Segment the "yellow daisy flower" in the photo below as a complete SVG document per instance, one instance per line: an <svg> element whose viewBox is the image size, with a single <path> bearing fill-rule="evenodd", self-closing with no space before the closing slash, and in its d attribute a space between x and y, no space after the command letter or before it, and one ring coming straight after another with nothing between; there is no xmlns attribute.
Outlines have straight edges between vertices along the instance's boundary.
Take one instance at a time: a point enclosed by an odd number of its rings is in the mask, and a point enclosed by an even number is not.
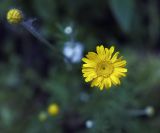
<svg viewBox="0 0 160 133"><path fill-rule="evenodd" d="M8 23L13 24L20 24L23 20L23 16L24 18L22 11L21 11L18 9L17 9L13 8L15 9L10 9L7 13L7 17L6 15Z"/></svg>
<svg viewBox="0 0 160 133"><path fill-rule="evenodd" d="M43 122L47 120L47 113L43 111L39 113L38 117L41 122Z"/></svg>
<svg viewBox="0 0 160 133"><path fill-rule="evenodd" d="M48 110L48 114L52 116L54 116L58 115L59 111L59 106L55 103L53 103L49 105Z"/></svg>
<svg viewBox="0 0 160 133"><path fill-rule="evenodd" d="M113 85L119 85L120 83L120 78L126 76L127 69L125 68L126 64L126 61L121 58L123 57L118 57L119 53L119 52L114 53L114 46L110 47L110 49L106 48L105 49L103 45L99 46L97 46L96 49L97 53L93 52L88 52L88 55L87 53L86 58L83 58L82 61L86 63L84 65L83 63L82 69L83 77L84 77L86 82L91 82L91 87L98 86L96 87L100 87L100 90L103 90L105 88L109 88Z"/></svg>

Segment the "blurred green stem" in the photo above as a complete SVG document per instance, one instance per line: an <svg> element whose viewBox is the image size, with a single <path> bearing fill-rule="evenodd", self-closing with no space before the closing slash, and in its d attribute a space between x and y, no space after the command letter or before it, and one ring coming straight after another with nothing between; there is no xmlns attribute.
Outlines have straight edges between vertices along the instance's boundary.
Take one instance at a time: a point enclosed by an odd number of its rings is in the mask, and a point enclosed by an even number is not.
<svg viewBox="0 0 160 133"><path fill-rule="evenodd" d="M70 65L70 61L66 58L65 58L61 52L57 49L47 40L38 32L36 30L33 26L34 25L32 25L35 20L36 19L30 19L32 20L25 21L20 24L35 37L48 47L51 49L52 49L52 50L55 56L56 54L57 57L61 57L59 58L66 61L65 62L69 65Z"/></svg>

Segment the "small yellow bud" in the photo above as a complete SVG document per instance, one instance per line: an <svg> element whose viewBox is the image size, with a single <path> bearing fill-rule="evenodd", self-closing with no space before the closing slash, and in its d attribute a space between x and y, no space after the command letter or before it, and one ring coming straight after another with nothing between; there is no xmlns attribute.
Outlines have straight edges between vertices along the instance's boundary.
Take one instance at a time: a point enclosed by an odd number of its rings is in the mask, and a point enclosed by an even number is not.
<svg viewBox="0 0 160 133"><path fill-rule="evenodd" d="M47 120L47 113L45 112L40 112L38 116L38 117L41 122L45 122L43 121Z"/></svg>
<svg viewBox="0 0 160 133"><path fill-rule="evenodd" d="M16 9L10 9L7 13L7 19L8 23L13 24L18 24L22 22L23 18L23 14L20 10Z"/></svg>
<svg viewBox="0 0 160 133"><path fill-rule="evenodd" d="M145 112L146 110L146 114L150 117L154 115L155 114L155 110L154 107L150 106L148 106L147 108L146 106Z"/></svg>
<svg viewBox="0 0 160 133"><path fill-rule="evenodd" d="M52 116L56 116L59 112L59 106L57 104L53 103L54 104L50 104L48 108L48 114Z"/></svg>

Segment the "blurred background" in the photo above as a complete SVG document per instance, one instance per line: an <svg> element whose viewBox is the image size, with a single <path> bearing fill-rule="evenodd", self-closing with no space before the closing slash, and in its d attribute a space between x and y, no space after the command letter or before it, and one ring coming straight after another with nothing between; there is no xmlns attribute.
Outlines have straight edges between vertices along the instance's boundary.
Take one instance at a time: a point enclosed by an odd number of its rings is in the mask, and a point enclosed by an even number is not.
<svg viewBox="0 0 160 133"><path fill-rule="evenodd" d="M94 133L160 133L160 58L159 54L160 48L160 0L84 0L26 0L1 0L0 3L0 94L0 132L3 133ZM122 79L122 84L117 87L113 87L109 90L100 91L98 88L90 88L90 84L84 82L81 71L82 64L81 59L88 51L94 51L99 44L109 47L114 44L116 48L127 61L128 72L127 77ZM25 28L21 25L9 25L6 19L6 12L12 8L18 8L24 13L26 23L30 20L37 18L32 24L28 23L30 27L34 28L36 32L46 38L58 52L54 51L35 37ZM56 105L52 111L48 111L52 104Z"/></svg>

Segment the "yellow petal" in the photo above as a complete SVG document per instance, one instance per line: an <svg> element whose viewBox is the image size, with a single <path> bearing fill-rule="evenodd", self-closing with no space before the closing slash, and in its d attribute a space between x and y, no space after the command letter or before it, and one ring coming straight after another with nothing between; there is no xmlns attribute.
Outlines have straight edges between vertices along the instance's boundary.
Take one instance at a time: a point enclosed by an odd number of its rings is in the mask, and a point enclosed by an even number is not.
<svg viewBox="0 0 160 133"><path fill-rule="evenodd" d="M82 58L82 61L86 63L87 64L83 64L83 67L95 67L96 65L96 63L92 60L90 60L86 58Z"/></svg>
<svg viewBox="0 0 160 133"><path fill-rule="evenodd" d="M95 62L97 62L99 59L97 54L93 52L88 52L88 54L86 56L87 58L94 61Z"/></svg>
<svg viewBox="0 0 160 133"><path fill-rule="evenodd" d="M115 48L113 47L115 46L111 46L111 48L109 50L109 59L111 59L113 53Z"/></svg>
<svg viewBox="0 0 160 133"><path fill-rule="evenodd" d="M127 69L125 68L117 67L119 68L115 68L114 70L120 72L127 72Z"/></svg>
<svg viewBox="0 0 160 133"><path fill-rule="evenodd" d="M125 73L121 72L117 72L119 71L115 72L112 74L118 77L123 77L121 76L125 77L127 75Z"/></svg>
<svg viewBox="0 0 160 133"><path fill-rule="evenodd" d="M99 86L102 91L105 87L108 88L110 87L110 84L108 78L102 78L101 83L99 83ZM106 85L107 83L107 87Z"/></svg>
<svg viewBox="0 0 160 133"><path fill-rule="evenodd" d="M90 60L86 58L82 58L82 61L86 63L96 63L92 60Z"/></svg>
<svg viewBox="0 0 160 133"><path fill-rule="evenodd" d="M98 77L94 79L93 80L91 86L91 87L95 86L99 86L101 83L103 79L103 77Z"/></svg>
<svg viewBox="0 0 160 133"><path fill-rule="evenodd" d="M103 91L104 85L104 83L102 82L99 86L101 91L102 89Z"/></svg>
<svg viewBox="0 0 160 133"><path fill-rule="evenodd" d="M97 51L98 57L102 60L104 60L106 55L105 52L104 46L102 44L101 46L97 46Z"/></svg>
<svg viewBox="0 0 160 133"><path fill-rule="evenodd" d="M85 80L87 82L91 81L92 79L93 81L94 76L90 75L88 75Z"/></svg>
<svg viewBox="0 0 160 133"><path fill-rule="evenodd" d="M92 73L85 73L84 72L83 77L87 77L85 78L89 77L93 79L96 75Z"/></svg>
<svg viewBox="0 0 160 133"><path fill-rule="evenodd" d="M105 86L107 89L111 87L111 82L110 78L106 78L105 81Z"/></svg>
<svg viewBox="0 0 160 133"><path fill-rule="evenodd" d="M94 64L83 64L83 66L81 67L86 68L95 68L96 65Z"/></svg>
<svg viewBox="0 0 160 133"><path fill-rule="evenodd" d="M110 79L109 77L107 81L108 81L109 88L110 88L112 84Z"/></svg>
<svg viewBox="0 0 160 133"><path fill-rule="evenodd" d="M97 76L96 72L92 71L87 71L89 72L83 72L83 74L85 77L88 76L96 77Z"/></svg>
<svg viewBox="0 0 160 133"><path fill-rule="evenodd" d="M95 72L93 68L83 68L82 71L83 73L88 72Z"/></svg>
<svg viewBox="0 0 160 133"><path fill-rule="evenodd" d="M114 63L114 66L117 67L122 67L126 66L126 62L127 63L124 59L123 61L121 61Z"/></svg>
<svg viewBox="0 0 160 133"><path fill-rule="evenodd" d="M99 83L97 81L98 78L97 78L93 79L93 80L91 84L91 87L96 86L98 86Z"/></svg>
<svg viewBox="0 0 160 133"><path fill-rule="evenodd" d="M96 85L97 83L95 78L94 80L93 78L92 84L91 82L91 87L97 86Z"/></svg>
<svg viewBox="0 0 160 133"><path fill-rule="evenodd" d="M111 60L113 64L115 61L116 61L119 54L119 52L116 52L112 58Z"/></svg>
<svg viewBox="0 0 160 133"><path fill-rule="evenodd" d="M118 78L115 76L111 75L110 77L113 84L115 85L120 84L120 82L119 78Z"/></svg>
<svg viewBox="0 0 160 133"><path fill-rule="evenodd" d="M107 48L105 48L106 58L107 61L109 58L109 49Z"/></svg>

